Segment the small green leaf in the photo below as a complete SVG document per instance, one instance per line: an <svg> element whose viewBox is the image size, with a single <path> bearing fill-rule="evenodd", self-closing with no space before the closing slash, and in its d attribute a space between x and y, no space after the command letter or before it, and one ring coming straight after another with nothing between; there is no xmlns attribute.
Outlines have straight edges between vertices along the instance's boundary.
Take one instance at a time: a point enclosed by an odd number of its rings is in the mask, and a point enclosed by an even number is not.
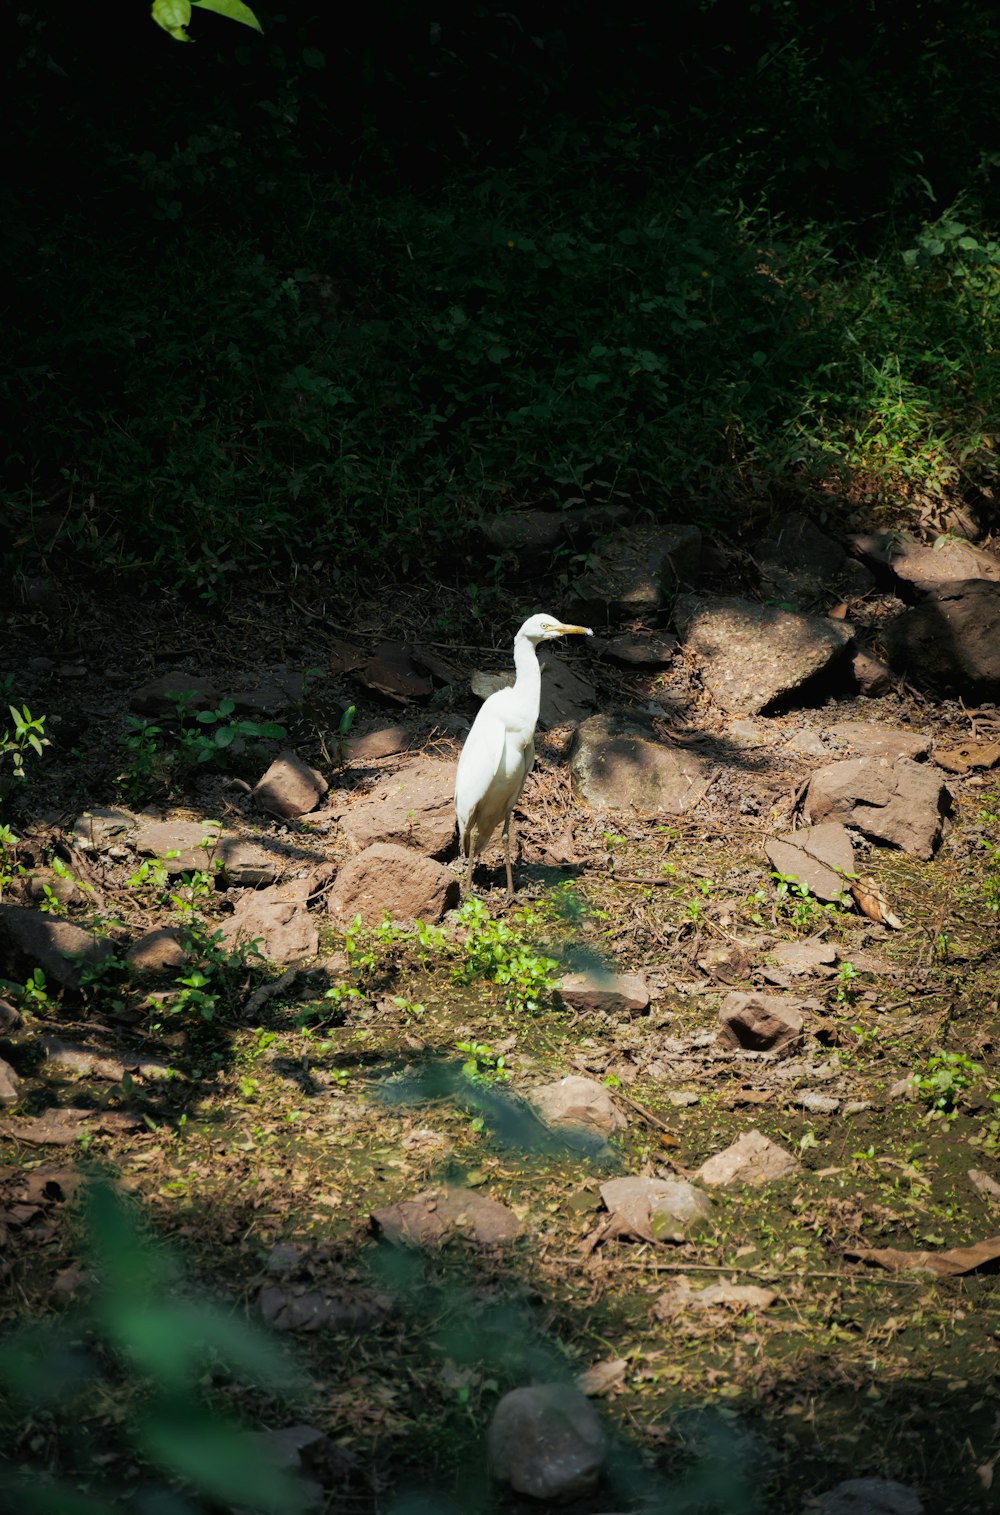
<svg viewBox="0 0 1000 1515"><path fill-rule="evenodd" d="M192 0L193 4L199 7L218 14L262 32L262 27L251 9L240 0Z"/></svg>
<svg viewBox="0 0 1000 1515"><path fill-rule="evenodd" d="M153 0L151 11L153 21L178 41L189 41L185 28L191 22L191 0Z"/></svg>

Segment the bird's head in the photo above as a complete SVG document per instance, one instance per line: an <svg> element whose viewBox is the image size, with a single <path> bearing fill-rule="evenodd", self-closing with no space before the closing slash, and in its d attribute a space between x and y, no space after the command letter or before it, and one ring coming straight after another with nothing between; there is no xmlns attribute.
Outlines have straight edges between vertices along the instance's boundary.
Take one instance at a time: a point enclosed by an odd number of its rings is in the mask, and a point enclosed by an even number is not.
<svg viewBox="0 0 1000 1515"><path fill-rule="evenodd" d="M573 634L594 635L590 628L563 622L556 617L546 613L540 613L528 619L522 626L517 634L518 638L523 638L536 645L540 642L560 636Z"/></svg>

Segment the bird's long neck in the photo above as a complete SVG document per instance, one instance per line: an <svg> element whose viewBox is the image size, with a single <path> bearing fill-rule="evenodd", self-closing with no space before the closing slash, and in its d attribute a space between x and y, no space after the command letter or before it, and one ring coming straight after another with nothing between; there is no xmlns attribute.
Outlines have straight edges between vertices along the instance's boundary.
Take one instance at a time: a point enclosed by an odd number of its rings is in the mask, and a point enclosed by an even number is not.
<svg viewBox="0 0 1000 1515"><path fill-rule="evenodd" d="M525 702L526 708L530 703L532 727L537 720L540 702L541 682L541 671L534 644L526 638L519 635L514 640L514 659L516 674L515 689Z"/></svg>

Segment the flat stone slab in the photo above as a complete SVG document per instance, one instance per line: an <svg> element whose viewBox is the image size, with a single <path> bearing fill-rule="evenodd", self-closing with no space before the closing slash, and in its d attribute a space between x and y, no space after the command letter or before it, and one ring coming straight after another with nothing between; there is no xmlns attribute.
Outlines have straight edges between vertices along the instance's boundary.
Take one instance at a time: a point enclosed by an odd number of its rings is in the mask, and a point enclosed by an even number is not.
<svg viewBox="0 0 1000 1515"><path fill-rule="evenodd" d="M775 872L786 878L794 878L805 884L816 898L824 902L842 901L848 889L847 875L853 874L856 868L853 844L845 827L837 821L827 821L778 837L767 838L764 843L765 853Z"/></svg>
<svg viewBox="0 0 1000 1515"><path fill-rule="evenodd" d="M364 798L339 811L340 826L357 851L378 843L405 846L428 857L439 858L448 856L455 848L455 823L454 800L455 766L453 762L422 758L411 761L383 780Z"/></svg>
<svg viewBox="0 0 1000 1515"><path fill-rule="evenodd" d="M801 1172L801 1165L792 1154L767 1138L759 1130L753 1129L743 1134L729 1147L709 1158L697 1171L695 1177L712 1187L743 1183L755 1187Z"/></svg>
<svg viewBox="0 0 1000 1515"><path fill-rule="evenodd" d="M852 549L858 557L870 563L889 568L900 581L922 591L930 591L958 581L977 579L1000 582L1000 555L966 541L941 536L934 544L920 542L904 533L877 532L856 535L850 539Z"/></svg>
<svg viewBox="0 0 1000 1515"><path fill-rule="evenodd" d="M372 1212L371 1223L376 1233L393 1243L437 1246L451 1239L458 1238L486 1245L506 1245L516 1239L522 1229L518 1218L507 1206L475 1191L456 1188L441 1188L422 1192L408 1200Z"/></svg>
<svg viewBox="0 0 1000 1515"><path fill-rule="evenodd" d="M182 872L211 871L222 835L222 829L218 822L209 820L201 821L176 818L159 820L141 820L133 840L140 855L156 857L162 862L168 874L172 876Z"/></svg>
<svg viewBox="0 0 1000 1515"><path fill-rule="evenodd" d="M600 714L585 720L576 730L571 748L571 777L574 797L592 808L603 810L625 810L646 815L683 814L703 797L711 772L704 760L689 752L660 741L650 729Z"/></svg>
<svg viewBox="0 0 1000 1515"><path fill-rule="evenodd" d="M714 1224L712 1201L697 1187L680 1178L663 1179L641 1176L626 1176L603 1183L600 1188L601 1198L614 1221L616 1234L654 1242L680 1243L711 1230Z"/></svg>
<svg viewBox="0 0 1000 1515"><path fill-rule="evenodd" d="M932 740L930 736L903 728L896 728L860 721L844 721L825 728L825 735L853 755L884 757L890 759L905 757L913 761L925 760L930 753Z"/></svg>
<svg viewBox="0 0 1000 1515"><path fill-rule="evenodd" d="M74 822L72 833L75 843L84 850L104 851L118 839L136 827L138 823L136 816L123 809L95 806L81 814Z"/></svg>
<svg viewBox="0 0 1000 1515"><path fill-rule="evenodd" d="M575 581L573 592L574 613L589 623L604 625L630 617L657 613L668 595L675 593L679 587L692 587L698 582L702 543L701 530L693 524L658 529L642 528L620 531L592 557L589 569Z"/></svg>
<svg viewBox="0 0 1000 1515"><path fill-rule="evenodd" d="M0 977L23 979L36 967L42 970L50 987L78 988L84 966L96 966L112 955L115 948L109 940L96 937L76 924L55 915L17 906L0 905Z"/></svg>
<svg viewBox="0 0 1000 1515"><path fill-rule="evenodd" d="M548 1126L566 1125L585 1128L606 1136L626 1126L627 1122L615 1104L607 1087L583 1076L569 1075L555 1082L538 1087L531 1092L529 1101Z"/></svg>
<svg viewBox="0 0 1000 1515"><path fill-rule="evenodd" d="M563 1001L572 1009L583 1012L594 1011L610 1015L621 1014L631 1016L640 1014L648 1008L650 1001L650 991L641 975L591 971L566 975L557 982L556 989Z"/></svg>
<svg viewBox="0 0 1000 1515"><path fill-rule="evenodd" d="M708 600L681 594L674 607L674 619L688 652L692 656L704 685L717 704L731 715L756 715L797 690L845 655L854 635L847 623L818 616L791 612L741 599Z"/></svg>
<svg viewBox="0 0 1000 1515"><path fill-rule="evenodd" d="M542 679L538 724L541 729L548 730L582 721L593 712L597 699L595 687L591 682L561 662L548 651L540 656ZM477 697L484 700L500 689L514 687L515 672L489 673L478 671L471 676L470 688Z"/></svg>

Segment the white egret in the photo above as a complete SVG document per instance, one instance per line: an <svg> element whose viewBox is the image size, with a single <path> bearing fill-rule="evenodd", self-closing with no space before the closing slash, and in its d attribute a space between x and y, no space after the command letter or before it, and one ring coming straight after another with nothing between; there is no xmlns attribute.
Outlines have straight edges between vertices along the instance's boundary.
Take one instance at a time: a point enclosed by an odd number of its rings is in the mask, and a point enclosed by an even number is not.
<svg viewBox="0 0 1000 1515"><path fill-rule="evenodd" d="M574 634L592 635L590 628L565 623L548 614L537 614L523 623L514 640L515 684L492 693L481 706L460 755L456 777L455 800L461 850L470 883L477 855L485 848L502 818L508 900L513 897L509 832L512 812L534 762L534 733L540 707L541 673L536 651L537 644L558 636Z"/></svg>

